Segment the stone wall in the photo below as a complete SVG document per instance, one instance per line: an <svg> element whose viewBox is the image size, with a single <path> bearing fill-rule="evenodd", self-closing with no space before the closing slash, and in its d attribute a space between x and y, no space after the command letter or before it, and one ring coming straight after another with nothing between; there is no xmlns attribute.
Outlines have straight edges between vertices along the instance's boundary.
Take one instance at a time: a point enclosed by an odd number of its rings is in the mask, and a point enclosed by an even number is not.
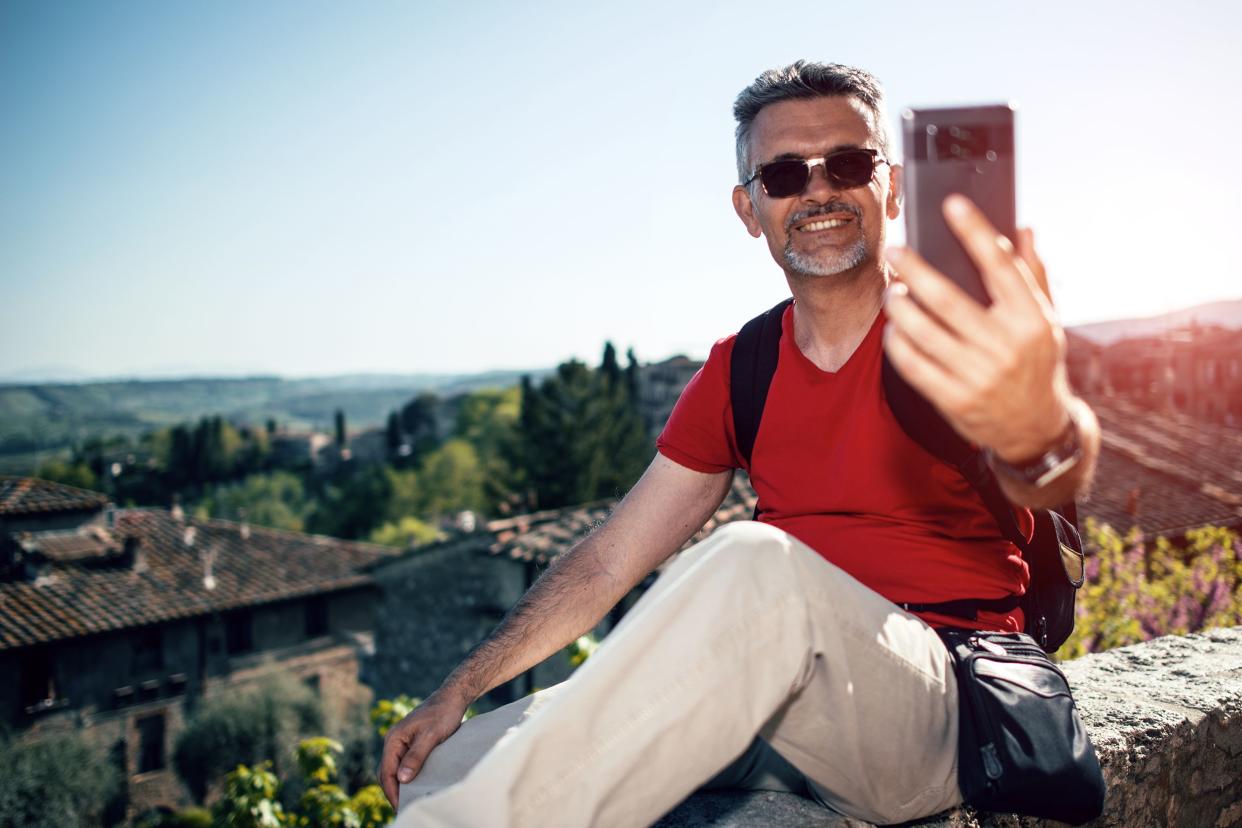
<svg viewBox="0 0 1242 828"><path fill-rule="evenodd" d="M1104 815L1090 825L1101 827L1175 826L1179 828L1225 828L1242 825L1242 626L1181 637L1166 637L1064 663L1083 719L1098 752L1109 788ZM696 794L658 823L661 828L708 825L746 828L781 825L815 828L859 828L867 824L842 817L793 794L763 792ZM989 826L1053 826L1059 823L959 810L916 823L923 828L985 828Z"/></svg>

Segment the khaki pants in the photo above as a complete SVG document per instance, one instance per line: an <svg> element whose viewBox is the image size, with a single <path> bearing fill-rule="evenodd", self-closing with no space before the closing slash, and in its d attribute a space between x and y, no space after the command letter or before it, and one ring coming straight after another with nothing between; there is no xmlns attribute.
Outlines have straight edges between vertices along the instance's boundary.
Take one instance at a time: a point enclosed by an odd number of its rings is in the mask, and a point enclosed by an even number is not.
<svg viewBox="0 0 1242 828"><path fill-rule="evenodd" d="M648 826L706 782L734 776L773 777L765 773L736 773L738 760L752 763L768 744L804 776L819 799L844 814L879 823L903 822L957 805L957 690L949 657L935 632L780 530L753 521L726 525L676 559L586 662L567 681L465 722L456 734L432 752L419 776L400 790L399 828L431 826L573 826Z"/></svg>

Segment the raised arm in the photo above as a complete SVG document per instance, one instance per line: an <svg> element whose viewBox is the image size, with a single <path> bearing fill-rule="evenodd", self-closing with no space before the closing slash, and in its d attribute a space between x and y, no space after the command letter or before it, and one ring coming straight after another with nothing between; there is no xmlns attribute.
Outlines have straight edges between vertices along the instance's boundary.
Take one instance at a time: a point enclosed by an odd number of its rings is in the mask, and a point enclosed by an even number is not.
<svg viewBox="0 0 1242 828"><path fill-rule="evenodd" d="M619 600L698 531L723 501L732 479L731 472L711 474L697 473L658 454L636 485L595 532L555 560L484 641L478 644L418 708L387 732L379 772L381 786L390 803L397 806L398 784L408 782L418 774L431 751L456 731L468 705L483 694L536 665L594 627Z"/></svg>
<svg viewBox="0 0 1242 828"><path fill-rule="evenodd" d="M1019 233L1017 250L965 197L953 196L945 201L945 218L979 269L993 304L984 308L912 250L890 247L886 257L898 272L885 297L889 324L885 334L885 348L892 363L907 381L933 403L960 435L1010 465L1034 459L1062 442L1072 417L1081 448L1081 460L1067 473L1039 487L997 476L1005 495L1015 504L1046 508L1066 502L1089 485L1100 447L1099 425L1089 406L1070 392L1065 362L1066 337L1052 307L1046 274L1029 229Z"/></svg>

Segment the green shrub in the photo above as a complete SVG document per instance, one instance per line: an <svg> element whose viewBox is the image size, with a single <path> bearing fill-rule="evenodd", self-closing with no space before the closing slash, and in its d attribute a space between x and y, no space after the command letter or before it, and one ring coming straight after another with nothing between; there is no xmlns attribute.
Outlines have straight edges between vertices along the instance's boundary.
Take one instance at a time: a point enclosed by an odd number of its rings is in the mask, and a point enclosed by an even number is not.
<svg viewBox="0 0 1242 828"><path fill-rule="evenodd" d="M1063 659L1148 640L1161 635L1182 635L1209 628L1242 624L1242 543L1236 533L1214 526L1187 531L1183 544L1175 544L1164 537L1145 541L1137 528L1124 537L1110 527L1088 519L1085 530L1085 547L1087 552L1086 581L1077 598L1075 632L1057 653Z"/></svg>
<svg viewBox="0 0 1242 828"><path fill-rule="evenodd" d="M203 802L210 784L239 765L256 765L265 760L273 760L278 774L285 775L291 769L294 747L302 736L322 731L324 718L321 703L313 691L291 676L282 674L268 679L250 689L209 699L191 719L177 740L173 758L178 773L196 799Z"/></svg>
<svg viewBox="0 0 1242 828"><path fill-rule="evenodd" d="M0 746L0 828L68 828L100 825L105 807L120 785L120 775L101 753L93 749L77 734L60 734L27 743L5 740Z"/></svg>
<svg viewBox="0 0 1242 828"><path fill-rule="evenodd" d="M134 822L132 828L212 828L212 816L210 811L204 808L193 807L178 812L156 811L143 816Z"/></svg>
<svg viewBox="0 0 1242 828"><path fill-rule="evenodd" d="M226 777L222 798L211 808L213 825L231 828L279 828L288 822L282 806L275 798L279 784L277 778L271 771L271 762L263 762L252 769L244 765L240 765Z"/></svg>

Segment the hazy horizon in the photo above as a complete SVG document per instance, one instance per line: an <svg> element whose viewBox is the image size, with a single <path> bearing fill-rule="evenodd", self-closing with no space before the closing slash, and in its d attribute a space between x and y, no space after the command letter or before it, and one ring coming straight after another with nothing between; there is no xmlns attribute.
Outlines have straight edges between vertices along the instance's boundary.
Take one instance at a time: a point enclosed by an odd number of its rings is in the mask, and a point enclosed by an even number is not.
<svg viewBox="0 0 1242 828"><path fill-rule="evenodd" d="M328 373L289 374L257 368L252 370L245 369L178 367L174 366L154 367L145 372L137 371L93 375L77 370L72 366L36 366L23 370L0 375L0 384L62 384L133 381L221 380L276 379L291 381L390 377L394 379L427 378L446 378L492 374L535 373L553 370L555 365L544 366L488 367L447 372L425 371L399 372L358 370ZM1224 304L1242 304L1242 297L1189 306L1148 316L1098 320L1067 326L1070 331L1123 323L1140 323L1188 313L1205 307ZM698 353L683 353L659 355L636 354L641 364L655 363L680 356L701 360L706 358L707 348ZM590 358L585 358L587 364L594 364ZM1099 337L1088 335L1092 340Z"/></svg>

